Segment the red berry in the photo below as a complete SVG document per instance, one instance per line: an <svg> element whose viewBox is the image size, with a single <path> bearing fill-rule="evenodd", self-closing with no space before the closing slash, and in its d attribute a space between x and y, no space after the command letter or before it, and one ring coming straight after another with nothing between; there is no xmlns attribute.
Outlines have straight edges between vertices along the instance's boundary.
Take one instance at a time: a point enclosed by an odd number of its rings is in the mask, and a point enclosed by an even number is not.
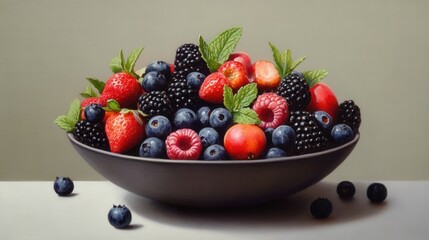
<svg viewBox="0 0 429 240"><path fill-rule="evenodd" d="M264 131L259 127L255 125L249 124L236 124L227 130L224 137L224 145L227 152L229 156L237 160L250 160L259 158L262 154L265 149L266 145L266 139Z"/></svg>
<svg viewBox="0 0 429 240"><path fill-rule="evenodd" d="M253 64L253 69L254 75L253 73L254 80L257 84L259 90L260 89L266 91L268 91L276 89L280 83L281 78L279 74L277 69L274 64L268 61L258 61Z"/></svg>
<svg viewBox="0 0 429 240"><path fill-rule="evenodd" d="M99 104L101 103L99 98L97 97L92 97L84 99L81 103L81 107L83 108L87 106L92 103L96 103Z"/></svg>
<svg viewBox="0 0 429 240"><path fill-rule="evenodd" d="M255 102L253 106L253 110L257 113L259 118L262 122L258 125L263 129L272 128L276 128L281 125L286 123L289 114L288 111L288 106L286 100L282 97L275 93L269 92L271 93L265 93L259 96Z"/></svg>
<svg viewBox="0 0 429 240"><path fill-rule="evenodd" d="M207 102L210 103L219 104L223 103L223 98L224 86L228 84L228 82L224 74L223 74L219 72L214 72L206 77L206 78L202 84L199 91L199 96L202 100Z"/></svg>
<svg viewBox="0 0 429 240"><path fill-rule="evenodd" d="M171 133L167 138L165 142L166 144L166 148L167 154L170 159L183 160L194 160L198 159L201 153L202 149L202 144L201 140L196 132L190 129L184 128Z"/></svg>
<svg viewBox="0 0 429 240"><path fill-rule="evenodd" d="M225 75L226 79L228 80L228 84L234 91L238 91L239 88L249 83L247 71L244 65L241 63L237 61L227 61L219 67L218 72L219 72Z"/></svg>
<svg viewBox="0 0 429 240"><path fill-rule="evenodd" d="M100 97L101 103L105 107L107 100L111 99L115 99L119 103L120 107L125 108L135 108L137 103L138 99L142 92L140 83L133 77L129 73L121 72L112 75L107 81L103 91Z"/></svg>
<svg viewBox="0 0 429 240"><path fill-rule="evenodd" d="M251 76L253 71L253 67L252 65L250 55L245 52L233 52L235 53L231 53L228 59L228 61L236 61L241 63L246 69L248 77L249 76Z"/></svg>
<svg viewBox="0 0 429 240"><path fill-rule="evenodd" d="M311 99L309 105L307 106L307 110L311 112L320 111L324 111L328 113L334 120L335 121L337 115L339 104L338 106L338 101L334 93L328 86L328 85L322 82L320 82L310 87Z"/></svg>

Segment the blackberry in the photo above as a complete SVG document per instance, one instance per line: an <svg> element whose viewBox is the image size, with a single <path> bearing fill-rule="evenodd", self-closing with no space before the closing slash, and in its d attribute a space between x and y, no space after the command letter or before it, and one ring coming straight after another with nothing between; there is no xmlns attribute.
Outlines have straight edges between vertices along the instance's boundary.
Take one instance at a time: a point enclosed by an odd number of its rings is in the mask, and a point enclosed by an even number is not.
<svg viewBox="0 0 429 240"><path fill-rule="evenodd" d="M290 126L295 130L296 138L294 148L295 152L299 154L303 154L320 151L325 148L328 144L328 140L324 134L323 130L320 128L314 115L309 112L305 111L291 111L289 120Z"/></svg>
<svg viewBox="0 0 429 240"><path fill-rule="evenodd" d="M174 111L175 111L181 108L189 108L193 110L197 110L200 105L201 101L198 95L198 89L193 88L187 85L186 75L183 75L181 72L175 71L172 76L172 81L167 89L167 93L172 106Z"/></svg>
<svg viewBox="0 0 429 240"><path fill-rule="evenodd" d="M139 104L139 109L150 118L157 115L162 115L168 117L173 113L173 110L167 94L165 91L151 91L140 96L138 100Z"/></svg>
<svg viewBox="0 0 429 240"><path fill-rule="evenodd" d="M288 75L282 80L280 84L277 88L276 93L286 99L288 106L289 110L294 111L300 110L304 110L310 102L311 94L309 90L309 86L303 76L300 72L294 71Z"/></svg>
<svg viewBox="0 0 429 240"><path fill-rule="evenodd" d="M348 100L343 102L339 105L338 116L338 122L341 123L345 124L351 127L354 133L357 133L359 129L361 123L361 119L360 108L355 104L353 100Z"/></svg>
<svg viewBox="0 0 429 240"><path fill-rule="evenodd" d="M207 75L210 73L206 63L202 57L197 45L191 43L187 43L180 46L176 51L175 62L174 61L175 67L175 71L179 72L183 75L185 79L188 74L192 72L199 72L205 75Z"/></svg>
<svg viewBox="0 0 429 240"><path fill-rule="evenodd" d="M108 142L104 128L104 124L102 123L93 123L86 120L82 120L78 122L77 122L75 126L75 130L73 134L78 141L89 146L101 149L103 149L107 150L109 145Z"/></svg>

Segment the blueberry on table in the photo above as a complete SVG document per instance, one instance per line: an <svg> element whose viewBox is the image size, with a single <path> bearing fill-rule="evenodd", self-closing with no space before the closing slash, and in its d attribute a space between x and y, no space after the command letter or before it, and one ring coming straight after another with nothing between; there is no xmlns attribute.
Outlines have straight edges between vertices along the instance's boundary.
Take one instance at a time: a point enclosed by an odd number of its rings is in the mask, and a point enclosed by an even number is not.
<svg viewBox="0 0 429 240"><path fill-rule="evenodd" d="M337 187L336 191L340 198L345 199L351 199L354 195L356 191L355 187L353 183L349 181L341 181L337 186Z"/></svg>
<svg viewBox="0 0 429 240"><path fill-rule="evenodd" d="M110 224L116 228L121 229L126 228L131 222L132 217L131 212L125 205L113 205L108 214L108 219Z"/></svg>
<svg viewBox="0 0 429 240"><path fill-rule="evenodd" d="M333 209L331 201L326 198L318 198L311 203L310 207L310 211L313 216L318 219L324 219L328 217L332 212Z"/></svg>
<svg viewBox="0 0 429 240"><path fill-rule="evenodd" d="M367 196L370 201L374 203L380 203L384 201L386 199L387 195L387 190L386 186L380 183L373 183L369 185L367 189Z"/></svg>
<svg viewBox="0 0 429 240"><path fill-rule="evenodd" d="M66 177L56 177L55 181L54 182L54 191L60 196L66 196L70 195L73 191L74 187L74 183L73 182L70 178Z"/></svg>

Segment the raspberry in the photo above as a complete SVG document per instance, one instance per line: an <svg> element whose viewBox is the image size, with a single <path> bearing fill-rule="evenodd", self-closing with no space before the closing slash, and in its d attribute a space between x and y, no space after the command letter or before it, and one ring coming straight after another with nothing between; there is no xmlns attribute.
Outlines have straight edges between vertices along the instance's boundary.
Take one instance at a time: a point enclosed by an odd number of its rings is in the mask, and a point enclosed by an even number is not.
<svg viewBox="0 0 429 240"><path fill-rule="evenodd" d="M261 122L259 126L264 129L271 128L276 128L281 125L285 123L288 118L288 106L286 100L280 96L275 93L271 92L269 93L265 93L259 96L255 102L253 106L253 110L257 113L259 118L260 118Z"/></svg>
<svg viewBox="0 0 429 240"><path fill-rule="evenodd" d="M167 154L170 159L185 160L194 160L198 159L201 153L202 149L202 144L201 140L196 132L190 129L184 128L176 131L172 133L167 137L166 142L166 148Z"/></svg>

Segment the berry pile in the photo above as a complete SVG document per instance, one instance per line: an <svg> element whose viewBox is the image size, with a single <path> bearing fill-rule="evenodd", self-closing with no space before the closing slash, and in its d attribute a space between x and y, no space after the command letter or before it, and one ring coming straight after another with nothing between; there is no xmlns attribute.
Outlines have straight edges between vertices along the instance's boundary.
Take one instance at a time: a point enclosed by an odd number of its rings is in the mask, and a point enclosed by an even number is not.
<svg viewBox="0 0 429 240"><path fill-rule="evenodd" d="M113 73L106 82L87 77L89 84L81 94L83 101L75 100L72 104L68 115L59 116L55 121L61 128L74 134L77 140L89 146L117 153L134 154L138 152L140 156L151 158L165 158L183 160L244 160L285 157L321 151L350 141L358 134L361 121L360 110L353 100L348 100L339 104L334 92L321 80L327 76L327 70L299 71L295 69L304 61L305 57L294 60L289 49L281 52L271 42L269 45L273 53L273 62L264 60L252 62L248 53L234 51L242 33L242 28L232 28L223 32L207 43L200 35L198 44L187 43L178 47L171 64L161 60L152 62L136 72L134 67L143 49L139 48L132 51L126 60L122 51L111 61L110 66Z"/></svg>

